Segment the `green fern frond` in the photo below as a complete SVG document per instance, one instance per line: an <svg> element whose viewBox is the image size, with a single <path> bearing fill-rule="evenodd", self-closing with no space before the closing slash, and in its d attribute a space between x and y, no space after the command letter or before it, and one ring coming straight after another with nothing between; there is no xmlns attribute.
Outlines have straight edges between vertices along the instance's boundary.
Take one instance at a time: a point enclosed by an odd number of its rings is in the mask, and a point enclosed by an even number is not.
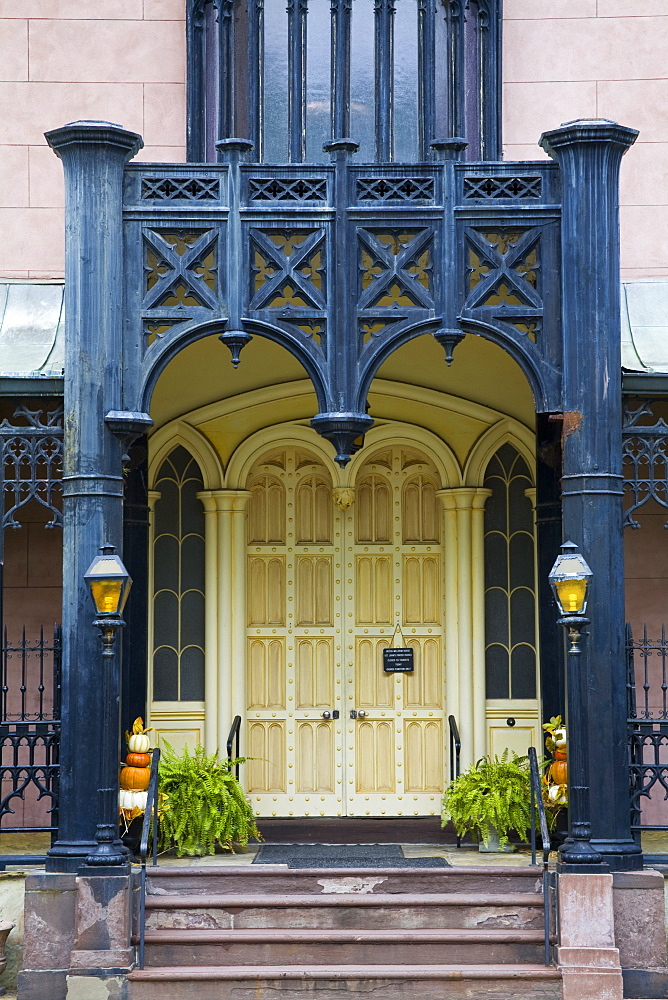
<svg viewBox="0 0 668 1000"><path fill-rule="evenodd" d="M493 827L499 834L501 846L508 844L508 835L512 830L524 839L531 824L530 802L531 790L528 757L511 754L506 749L501 757L483 757L448 786L443 798L442 827L451 820L459 837L470 833L477 839L481 838L486 846L489 840L489 828Z"/></svg>
<svg viewBox="0 0 668 1000"><path fill-rule="evenodd" d="M161 850L175 846L179 857L186 855L214 854L217 847L233 851L245 847L251 837L261 839L250 804L233 772L234 767L246 759L220 760L217 753L207 755L200 745L191 753L186 745L180 757L165 740L159 767L160 789L167 797L169 808L163 812L159 828Z"/></svg>

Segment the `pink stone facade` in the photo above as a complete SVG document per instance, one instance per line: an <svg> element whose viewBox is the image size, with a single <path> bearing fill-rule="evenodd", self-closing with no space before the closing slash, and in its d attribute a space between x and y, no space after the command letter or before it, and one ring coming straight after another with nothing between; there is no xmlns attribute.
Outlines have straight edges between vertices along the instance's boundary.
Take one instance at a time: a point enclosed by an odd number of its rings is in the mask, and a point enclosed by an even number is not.
<svg viewBox="0 0 668 1000"><path fill-rule="evenodd" d="M97 4L81 0L0 0L0 105L4 111L0 119L0 230L4 233L0 249L0 277L7 279L62 279L64 250L62 167L44 140L43 132L78 119L107 119L143 135L145 146L139 157L154 161L182 161L185 157L185 0L116 0L112 3Z"/></svg>
<svg viewBox="0 0 668 1000"><path fill-rule="evenodd" d="M0 274L1 278L62 278L63 269L63 196L61 167L43 139L44 131L77 119L107 119L142 133L145 144L141 159L177 162L185 157L185 0L119 0L99 5L83 0L0 0L0 103L4 112L0 121ZM622 174L622 278L668 278L668 83L665 54L668 44L668 0L656 0L649 15L647 6L622 0L504 0L504 137L506 158L531 159L544 155L535 144L541 132L575 117L608 117L641 130L640 139L624 159Z"/></svg>
<svg viewBox="0 0 668 1000"><path fill-rule="evenodd" d="M666 137L668 118L668 79L665 56L668 40L668 0L658 0L650 5L619 0L551 0L550 4L533 0L504 0L504 136L505 158L534 158L536 141L541 131L578 117L606 117L640 130L639 140L623 159L621 182L622 280L668 277L668 148Z"/></svg>

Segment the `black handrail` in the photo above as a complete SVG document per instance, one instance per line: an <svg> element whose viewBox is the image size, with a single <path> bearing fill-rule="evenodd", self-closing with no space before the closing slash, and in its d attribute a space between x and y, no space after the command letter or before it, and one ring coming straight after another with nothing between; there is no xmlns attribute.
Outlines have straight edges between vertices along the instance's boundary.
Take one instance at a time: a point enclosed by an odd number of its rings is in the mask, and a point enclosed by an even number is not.
<svg viewBox="0 0 668 1000"><path fill-rule="evenodd" d="M455 717L451 713L448 717L450 748L449 758L450 762L450 782L454 781L460 774L461 739ZM457 834L456 843L458 849L461 845L461 837Z"/></svg>
<svg viewBox="0 0 668 1000"><path fill-rule="evenodd" d="M140 969L144 969L145 931L146 868L148 852L149 835L152 822L152 856L153 866L157 866L158 812L159 772L160 748L155 748L152 752L151 772L147 794L147 800L144 814L139 851L141 866L140 897L139 912L139 944L138 965Z"/></svg>
<svg viewBox="0 0 668 1000"><path fill-rule="evenodd" d="M228 762L231 764L233 757L232 751L234 742L236 741L234 757L239 759L240 753L240 737L241 715L235 715L228 737L226 746ZM235 777L239 779L240 768L238 762L235 766Z"/></svg>
<svg viewBox="0 0 668 1000"><path fill-rule="evenodd" d="M543 857L543 872L542 876L543 884L544 932L545 956L545 965L551 965L548 883L548 865L550 850L550 840L537 757L536 748L532 746L528 750L528 756L530 768L531 794L531 838L532 864L536 864L536 808L538 813L541 834Z"/></svg>

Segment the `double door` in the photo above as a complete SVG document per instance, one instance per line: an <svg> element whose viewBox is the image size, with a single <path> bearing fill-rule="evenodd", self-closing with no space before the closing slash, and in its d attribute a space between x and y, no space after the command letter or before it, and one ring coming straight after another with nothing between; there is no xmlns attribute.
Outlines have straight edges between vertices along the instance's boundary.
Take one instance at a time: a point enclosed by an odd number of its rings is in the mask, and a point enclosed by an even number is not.
<svg viewBox="0 0 668 1000"><path fill-rule="evenodd" d="M444 781L445 704L442 624L444 599L436 475L425 455L398 446L374 455L359 469L353 489L333 491L325 468L314 455L287 446L264 456L253 469L250 487L247 590L248 613L246 751L252 759L246 764L245 785L259 816L397 816L438 814ZM413 671L406 673L387 673L382 652L394 642L413 649Z"/></svg>

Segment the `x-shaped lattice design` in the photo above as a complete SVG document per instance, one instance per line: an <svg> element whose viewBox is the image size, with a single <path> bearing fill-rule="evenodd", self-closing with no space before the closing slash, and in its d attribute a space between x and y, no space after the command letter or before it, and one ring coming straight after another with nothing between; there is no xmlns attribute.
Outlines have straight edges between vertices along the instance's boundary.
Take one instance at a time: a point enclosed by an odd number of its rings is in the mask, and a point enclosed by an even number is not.
<svg viewBox="0 0 668 1000"><path fill-rule="evenodd" d="M494 308L495 315L528 317L535 315L534 310L542 310L542 300L536 289L538 263L527 264L527 257L534 252L538 260L538 232L534 229L512 231L513 239L498 239L495 245L481 232L470 228L467 232L467 250L472 250L479 261L475 268L469 263L470 289L465 304L467 308ZM475 284L470 278L475 273Z"/></svg>
<svg viewBox="0 0 668 1000"><path fill-rule="evenodd" d="M386 313L397 308L433 308L434 301L430 291L430 280L432 244L432 231L428 229L416 231L406 230L397 234L393 245L380 240L390 235L389 231L373 233L367 230L358 229L362 265L360 270L372 280L361 292L358 304L358 309ZM383 298L398 298L397 291L403 291L406 298L413 301L383 308L381 304ZM363 259L365 254L372 258L373 266L367 268ZM429 265L425 259L428 254Z"/></svg>
<svg viewBox="0 0 668 1000"><path fill-rule="evenodd" d="M483 177L467 176L464 180L464 198L469 199L540 199L542 192L542 180L540 176Z"/></svg>
<svg viewBox="0 0 668 1000"><path fill-rule="evenodd" d="M324 276L325 233L321 230L309 231L251 229L251 269L264 279L251 297L250 309L278 308L291 313L305 309L312 315L313 309L324 310L326 306L326 282ZM323 263L316 271L322 274L321 282L322 290L314 284L314 266L311 259L319 252ZM257 251L264 262L260 270L253 262ZM282 252L281 247L271 240L281 236L281 241L289 253ZM272 308L272 302L278 299L288 300ZM303 241L298 240L303 235Z"/></svg>
<svg viewBox="0 0 668 1000"><path fill-rule="evenodd" d="M359 201L396 201L409 202L429 200L433 200L433 179L428 177L394 178L361 178L357 179L357 197Z"/></svg>
<svg viewBox="0 0 668 1000"><path fill-rule="evenodd" d="M141 192L142 199L148 200L171 201L177 200L200 201L219 200L220 183L218 178L195 178L191 177L177 178L155 178L142 177Z"/></svg>
<svg viewBox="0 0 668 1000"><path fill-rule="evenodd" d="M289 178L251 178L249 182L250 201L276 201L280 202L291 201L326 201L326 180L322 178Z"/></svg>
<svg viewBox="0 0 668 1000"><path fill-rule="evenodd" d="M151 271L155 278L154 282L145 294L143 306L145 310L157 308L192 308L197 307L214 308L217 304L217 297L205 280L215 270L204 259L215 253L217 233L214 229L206 232L189 245L177 239L171 244L166 240L178 235L172 230L164 230L164 238L157 230L144 230L147 263L151 252L158 263L152 267L146 266L146 271ZM173 297L176 302L164 302Z"/></svg>

